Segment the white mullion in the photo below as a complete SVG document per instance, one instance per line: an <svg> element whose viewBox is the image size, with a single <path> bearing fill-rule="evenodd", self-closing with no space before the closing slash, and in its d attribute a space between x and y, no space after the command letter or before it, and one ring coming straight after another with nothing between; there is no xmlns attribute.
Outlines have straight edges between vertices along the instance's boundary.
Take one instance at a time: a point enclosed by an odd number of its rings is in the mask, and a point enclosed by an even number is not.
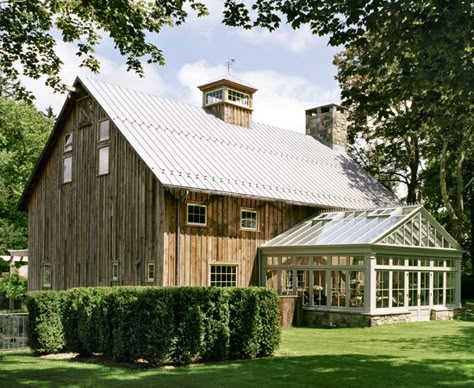
<svg viewBox="0 0 474 388"><path fill-rule="evenodd" d="M314 270L309 270L309 305L310 307L314 307Z"/></svg>

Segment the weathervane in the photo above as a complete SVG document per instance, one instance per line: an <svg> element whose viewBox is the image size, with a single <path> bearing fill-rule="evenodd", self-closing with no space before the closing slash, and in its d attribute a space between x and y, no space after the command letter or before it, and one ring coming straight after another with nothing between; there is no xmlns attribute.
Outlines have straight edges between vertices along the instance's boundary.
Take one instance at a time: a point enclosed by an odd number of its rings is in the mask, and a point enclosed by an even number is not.
<svg viewBox="0 0 474 388"><path fill-rule="evenodd" d="M235 62L235 59L233 58L229 58L229 59L225 64L227 68L228 72L229 73L230 73L232 66Z"/></svg>

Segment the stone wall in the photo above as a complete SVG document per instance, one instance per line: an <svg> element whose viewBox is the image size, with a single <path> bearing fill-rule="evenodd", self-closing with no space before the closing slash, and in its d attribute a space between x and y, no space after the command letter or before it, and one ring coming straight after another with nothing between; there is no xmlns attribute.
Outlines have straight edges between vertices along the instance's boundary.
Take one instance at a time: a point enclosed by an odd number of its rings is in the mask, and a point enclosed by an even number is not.
<svg viewBox="0 0 474 388"><path fill-rule="evenodd" d="M316 108L306 111L306 134L314 137L326 145L332 148L344 151L347 143L347 127L348 125L346 113L342 108L336 105L330 105Z"/></svg>
<svg viewBox="0 0 474 388"><path fill-rule="evenodd" d="M384 314L378 315L370 315L357 312L340 312L308 310L304 310L303 314L303 318L305 326L316 327L368 327L399 323L406 323L411 321L411 314L409 313Z"/></svg>
<svg viewBox="0 0 474 388"><path fill-rule="evenodd" d="M460 309L442 309L436 310L438 309L433 309L431 310L430 319L433 320L451 320L459 318L461 311Z"/></svg>

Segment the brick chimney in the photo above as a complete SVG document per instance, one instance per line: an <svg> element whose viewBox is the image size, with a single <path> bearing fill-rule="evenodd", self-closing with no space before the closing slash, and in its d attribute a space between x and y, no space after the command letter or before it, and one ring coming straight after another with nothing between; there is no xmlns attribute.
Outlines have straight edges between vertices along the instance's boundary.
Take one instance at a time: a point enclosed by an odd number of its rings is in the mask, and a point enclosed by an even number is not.
<svg viewBox="0 0 474 388"><path fill-rule="evenodd" d="M217 79L198 87L203 92L202 107L209 111L222 120L228 123L250 128L252 124L253 94L258 90L233 75L229 73Z"/></svg>
<svg viewBox="0 0 474 388"><path fill-rule="evenodd" d="M347 115L346 108L335 104L330 104L306 110L306 134L312 136L322 143L335 150L345 152L347 144Z"/></svg>

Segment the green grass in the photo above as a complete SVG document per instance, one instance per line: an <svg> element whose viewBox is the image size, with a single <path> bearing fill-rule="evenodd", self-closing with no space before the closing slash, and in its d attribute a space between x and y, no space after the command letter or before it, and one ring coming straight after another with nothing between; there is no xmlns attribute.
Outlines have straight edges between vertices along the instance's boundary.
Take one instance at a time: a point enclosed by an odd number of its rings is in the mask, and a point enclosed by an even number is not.
<svg viewBox="0 0 474 388"><path fill-rule="evenodd" d="M128 386L141 387L145 386L186 387L228 387L263 386L276 387L300 386L343 387L432 386L474 386L474 322L460 321L438 321L387 326L365 329L323 329L295 328L284 330L281 348L275 357L266 359L214 363L171 369L124 368L110 364L100 364L78 360L64 361L43 359L31 356L28 352L6 353L0 361L0 384L8 387L30 384L37 386Z"/></svg>

